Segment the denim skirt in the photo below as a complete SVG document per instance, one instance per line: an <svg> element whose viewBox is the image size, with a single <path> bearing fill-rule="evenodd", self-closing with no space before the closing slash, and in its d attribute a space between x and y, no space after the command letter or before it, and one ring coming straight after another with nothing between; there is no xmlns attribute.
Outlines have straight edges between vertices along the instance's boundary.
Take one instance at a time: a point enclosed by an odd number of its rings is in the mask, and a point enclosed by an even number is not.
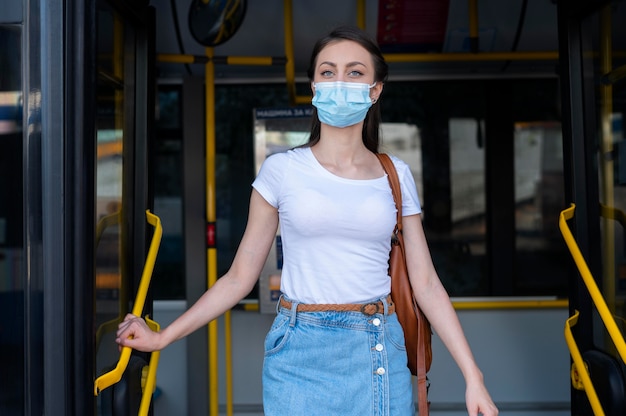
<svg viewBox="0 0 626 416"><path fill-rule="evenodd" d="M395 313L388 314L386 298L382 298L384 310L373 315L366 315L361 312L296 312L297 302L292 301L291 309L279 306L277 315L265 340L265 352L263 370L263 404L265 416L312 416L316 415L333 416L404 416L415 415L411 375L408 366L403 332Z"/></svg>

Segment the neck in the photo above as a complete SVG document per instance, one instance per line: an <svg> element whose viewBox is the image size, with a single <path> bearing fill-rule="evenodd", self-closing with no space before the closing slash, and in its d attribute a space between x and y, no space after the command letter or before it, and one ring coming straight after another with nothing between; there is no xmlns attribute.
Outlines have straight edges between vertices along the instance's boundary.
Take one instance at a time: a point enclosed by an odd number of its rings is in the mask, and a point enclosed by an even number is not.
<svg viewBox="0 0 626 416"><path fill-rule="evenodd" d="M366 156L370 153L363 143L362 138L362 122L356 125L343 128L337 128L322 124L320 134L320 140L314 147L314 152L318 158L324 163L335 165L342 165L351 164Z"/></svg>
<svg viewBox="0 0 626 416"><path fill-rule="evenodd" d="M322 123L320 130L320 142L325 142L331 145L352 146L358 148L362 143L363 122L343 128L339 128L327 125Z"/></svg>

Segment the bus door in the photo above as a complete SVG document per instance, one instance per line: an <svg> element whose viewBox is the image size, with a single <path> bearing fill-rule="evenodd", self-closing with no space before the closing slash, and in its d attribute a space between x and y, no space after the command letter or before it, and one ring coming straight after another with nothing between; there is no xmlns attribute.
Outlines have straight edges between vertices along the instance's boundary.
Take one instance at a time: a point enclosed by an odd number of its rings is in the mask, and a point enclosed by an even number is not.
<svg viewBox="0 0 626 416"><path fill-rule="evenodd" d="M142 316L151 313L151 300L141 282L149 243L157 231L157 219L145 211L152 208L153 194L149 172L150 166L149 148L154 108L154 11L145 5L131 7L120 1L100 1L96 11L97 30L96 49L97 86L96 95L95 220L94 224L95 298L95 328L94 339L95 377L94 392L97 396L97 415L137 415L140 408L146 376L150 355L133 352L128 359L119 352L114 340L117 326L127 313L132 312ZM115 375L116 371L125 369L122 376ZM119 363L125 359L126 365Z"/></svg>
<svg viewBox="0 0 626 416"><path fill-rule="evenodd" d="M154 103L154 13L148 1L134 2L96 0L81 2L23 0L1 2L0 25L0 342L0 412L3 416L52 414L57 415L94 414L104 406L94 396L94 379L116 361L117 347L101 324L132 310L153 227L147 221L146 209L151 208L149 149ZM151 311L148 298L144 313Z"/></svg>
<svg viewBox="0 0 626 416"><path fill-rule="evenodd" d="M571 206L565 213L577 244L589 270L586 274L579 264L578 271L570 274L570 325L574 341L570 347L574 361L572 372L572 414L598 414L600 406L606 415L626 415L626 347L624 341L626 282L626 142L624 142L623 121L626 111L626 91L624 77L626 41L623 33L626 3L622 0L613 2L603 1L562 2L559 6L560 51L562 71L564 146L566 181L566 197ZM575 366L578 353L591 377L594 392L584 383L580 374L584 370ZM595 286L598 290L597 297L593 290Z"/></svg>

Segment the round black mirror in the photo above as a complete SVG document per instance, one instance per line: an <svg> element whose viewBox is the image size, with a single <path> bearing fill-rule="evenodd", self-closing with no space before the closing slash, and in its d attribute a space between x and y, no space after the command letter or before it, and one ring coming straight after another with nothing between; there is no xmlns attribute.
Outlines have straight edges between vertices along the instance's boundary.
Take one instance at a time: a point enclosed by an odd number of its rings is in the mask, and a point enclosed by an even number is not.
<svg viewBox="0 0 626 416"><path fill-rule="evenodd" d="M211 47L219 45L225 42L235 34L243 21L246 10L246 0L193 0L189 10L188 21L191 33L195 40L204 46Z"/></svg>

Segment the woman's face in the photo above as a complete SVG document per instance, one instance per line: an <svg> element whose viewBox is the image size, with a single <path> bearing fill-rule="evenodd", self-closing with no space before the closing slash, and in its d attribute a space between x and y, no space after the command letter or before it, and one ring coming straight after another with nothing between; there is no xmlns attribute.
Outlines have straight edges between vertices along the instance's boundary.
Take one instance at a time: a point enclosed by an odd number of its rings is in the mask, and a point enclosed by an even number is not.
<svg viewBox="0 0 626 416"><path fill-rule="evenodd" d="M357 43L349 40L341 40L330 43L321 50L316 59L315 68L312 86L314 92L314 83L319 82L329 82L336 81L365 83L370 85L374 83L375 79L375 68L371 55L367 50ZM371 98L377 98L382 87L381 83L377 83L370 91Z"/></svg>

